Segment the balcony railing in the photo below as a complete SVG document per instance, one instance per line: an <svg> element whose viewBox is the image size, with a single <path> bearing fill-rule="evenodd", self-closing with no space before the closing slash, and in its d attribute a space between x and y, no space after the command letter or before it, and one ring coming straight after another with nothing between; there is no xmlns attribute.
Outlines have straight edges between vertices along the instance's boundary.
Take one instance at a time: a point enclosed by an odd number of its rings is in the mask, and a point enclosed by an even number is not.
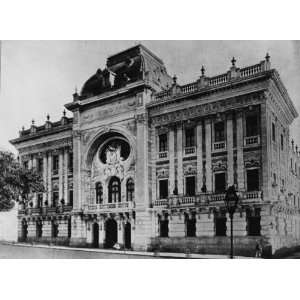
<svg viewBox="0 0 300 300"><path fill-rule="evenodd" d="M164 159L168 158L168 151L162 151L164 152L159 152L158 155L158 159Z"/></svg>
<svg viewBox="0 0 300 300"><path fill-rule="evenodd" d="M222 142L214 142L213 145L213 151L222 151L226 150L226 142L224 141L220 141Z"/></svg>
<svg viewBox="0 0 300 300"><path fill-rule="evenodd" d="M88 204L84 206L84 209L90 211L109 211L127 209L131 209L135 208L135 202L133 201L130 201L126 202L118 202L114 203L96 204Z"/></svg>
<svg viewBox="0 0 300 300"><path fill-rule="evenodd" d="M163 207L161 208L170 207L186 207L191 206L206 205L220 203L224 204L225 193L203 193L193 196L172 196L168 199L161 199L153 201L153 207ZM240 192L239 195L240 201L262 201L262 191L252 191L250 192Z"/></svg>
<svg viewBox="0 0 300 300"><path fill-rule="evenodd" d="M68 205L64 206L50 207L42 206L44 207L37 207L21 209L19 210L19 214L36 215L52 213L61 213L68 212L72 211L73 207Z"/></svg>
<svg viewBox="0 0 300 300"><path fill-rule="evenodd" d="M190 147L185 147L184 150L184 155L187 156L194 155L196 152L196 147L194 146Z"/></svg>
<svg viewBox="0 0 300 300"><path fill-rule="evenodd" d="M260 137L258 134L257 136L253 136L247 137L244 138L244 146L255 146L260 145Z"/></svg>

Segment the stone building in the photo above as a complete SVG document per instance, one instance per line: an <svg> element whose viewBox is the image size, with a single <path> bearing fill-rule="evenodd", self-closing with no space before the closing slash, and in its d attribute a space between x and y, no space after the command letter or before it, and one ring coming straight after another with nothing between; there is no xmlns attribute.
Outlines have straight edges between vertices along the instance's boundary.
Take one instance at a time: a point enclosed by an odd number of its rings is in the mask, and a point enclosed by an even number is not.
<svg viewBox="0 0 300 300"><path fill-rule="evenodd" d="M289 127L298 114L276 70L271 68L269 54L262 61L249 67L238 68L233 57L230 69L223 74L212 77L206 76L204 66L197 81L184 85L178 85L176 76L170 78L162 60L141 44L109 57L104 70L98 69L96 73L86 81L80 92L73 95L73 100L64 106L73 113L73 118L67 118L64 113L60 121L52 122L48 116L44 125L36 126L33 122L29 130L22 129L20 136L10 142L18 149L21 162L28 168L36 168L42 174L47 193L33 195L30 204L19 211L19 240L53 242L77 246L105 247L110 248L117 244L121 247L142 250L175 251L205 253L228 253L230 244L229 237L229 218L224 206L224 194L228 186L235 185L239 195L239 206L234 216L234 232L235 254L254 255L256 242L262 243L265 254L277 253L283 249L300 245L300 202L299 193L300 163L298 149L290 140Z"/></svg>

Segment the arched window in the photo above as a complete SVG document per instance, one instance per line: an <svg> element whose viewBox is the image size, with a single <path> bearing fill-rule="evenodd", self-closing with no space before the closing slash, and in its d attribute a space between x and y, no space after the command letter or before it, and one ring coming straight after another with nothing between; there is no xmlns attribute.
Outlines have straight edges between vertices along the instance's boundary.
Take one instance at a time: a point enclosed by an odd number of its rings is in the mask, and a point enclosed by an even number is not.
<svg viewBox="0 0 300 300"><path fill-rule="evenodd" d="M126 199L128 201L133 201L134 199L134 182L132 178L130 178L127 180L126 187L127 192Z"/></svg>
<svg viewBox="0 0 300 300"><path fill-rule="evenodd" d="M112 177L109 184L109 203L121 202L121 189L120 180L116 177Z"/></svg>
<svg viewBox="0 0 300 300"><path fill-rule="evenodd" d="M103 201L103 189L102 184L101 182L97 182L95 186L96 192L96 204L101 204Z"/></svg>
<svg viewBox="0 0 300 300"><path fill-rule="evenodd" d="M186 232L186 236L189 237L195 237L196 235L196 221L195 214L190 215L185 214L185 218Z"/></svg>

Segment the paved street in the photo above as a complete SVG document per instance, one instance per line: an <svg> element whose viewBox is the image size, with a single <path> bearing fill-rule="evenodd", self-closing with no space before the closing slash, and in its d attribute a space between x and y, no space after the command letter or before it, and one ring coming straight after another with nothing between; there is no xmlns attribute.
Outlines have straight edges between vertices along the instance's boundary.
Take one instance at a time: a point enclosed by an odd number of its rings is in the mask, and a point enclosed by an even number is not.
<svg viewBox="0 0 300 300"><path fill-rule="evenodd" d="M143 259L156 258L151 256L132 255L115 253L105 253L89 251L83 251L72 249L57 249L49 248L31 247L19 245L14 245L0 244L0 258L13 259L19 259L23 258L30 259L88 259L103 259L101 258L110 259L126 258L131 259Z"/></svg>

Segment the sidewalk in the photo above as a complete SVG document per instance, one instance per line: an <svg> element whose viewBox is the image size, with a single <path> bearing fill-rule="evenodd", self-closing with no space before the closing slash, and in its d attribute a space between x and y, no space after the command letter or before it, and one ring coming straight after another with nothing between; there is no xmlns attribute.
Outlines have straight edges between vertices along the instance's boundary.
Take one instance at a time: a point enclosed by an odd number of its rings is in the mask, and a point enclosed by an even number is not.
<svg viewBox="0 0 300 300"><path fill-rule="evenodd" d="M32 244L16 242L0 242L2 244L10 245L20 247L28 247L50 249L64 250L75 251L92 252L97 253L120 254L132 255L137 256L143 256L167 258L174 258L205 259L227 259L230 258L226 255L204 254L200 254L188 253L190 254L182 253L156 252L144 252L140 251L122 250L105 249L87 248L78 248L62 246L50 245L36 244ZM236 259L252 259L252 257L235 256Z"/></svg>

